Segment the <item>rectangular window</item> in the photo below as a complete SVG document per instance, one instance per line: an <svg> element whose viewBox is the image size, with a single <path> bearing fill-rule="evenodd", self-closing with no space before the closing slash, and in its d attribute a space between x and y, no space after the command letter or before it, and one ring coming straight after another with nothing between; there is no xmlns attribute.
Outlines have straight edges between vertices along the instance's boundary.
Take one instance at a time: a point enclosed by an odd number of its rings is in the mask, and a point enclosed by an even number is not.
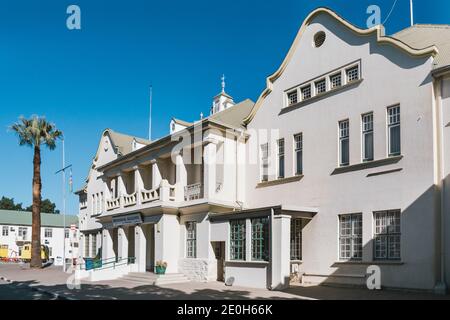
<svg viewBox="0 0 450 320"><path fill-rule="evenodd" d="M84 234L84 257L89 257L89 236L88 234Z"/></svg>
<svg viewBox="0 0 450 320"><path fill-rule="evenodd" d="M301 90L302 100L306 100L310 98L311 98L311 85L308 85L301 88Z"/></svg>
<svg viewBox="0 0 450 320"><path fill-rule="evenodd" d="M362 214L350 214L348 215L341 215L339 218L339 232L340 260L362 260Z"/></svg>
<svg viewBox="0 0 450 320"><path fill-rule="evenodd" d="M392 210L390 211L374 212L375 225L374 254L374 259L379 260L401 260L401 254L400 245L401 239L400 210Z"/></svg>
<svg viewBox="0 0 450 320"><path fill-rule="evenodd" d="M279 141L278 139L278 177L279 179L283 179L285 176L285 143L284 139L280 139Z"/></svg>
<svg viewBox="0 0 450 320"><path fill-rule="evenodd" d="M369 113L369 114L362 115L362 153L363 161L370 161L374 160L374 145L373 136L374 138L373 131L373 113Z"/></svg>
<svg viewBox="0 0 450 320"><path fill-rule="evenodd" d="M27 227L19 227L18 230L18 236L23 237L25 240L27 236L28 229Z"/></svg>
<svg viewBox="0 0 450 320"><path fill-rule="evenodd" d="M52 252L52 248L50 247L48 247L49 253L49 257L52 257L53 256Z"/></svg>
<svg viewBox="0 0 450 320"><path fill-rule="evenodd" d="M245 261L246 259L246 244L245 246L246 238L246 220L236 220L230 222L230 260Z"/></svg>
<svg viewBox="0 0 450 320"><path fill-rule="evenodd" d="M268 157L269 153L269 147L268 143L266 143L261 145L261 181L263 182L267 182L268 180L269 161Z"/></svg>
<svg viewBox="0 0 450 320"><path fill-rule="evenodd" d="M297 103L298 101L298 95L297 90L293 90L295 91L292 91L287 94L288 100L288 105L293 105Z"/></svg>
<svg viewBox="0 0 450 320"><path fill-rule="evenodd" d="M91 257L94 258L96 256L97 252L97 237L94 233L92 236L92 240Z"/></svg>
<svg viewBox="0 0 450 320"><path fill-rule="evenodd" d="M52 238L52 231L54 231L50 228L45 228L44 231L44 237L47 238Z"/></svg>
<svg viewBox="0 0 450 320"><path fill-rule="evenodd" d="M347 82L348 83L350 83L359 79L359 66L355 66L355 67L350 68L346 70Z"/></svg>
<svg viewBox="0 0 450 320"><path fill-rule="evenodd" d="M318 94L325 93L326 91L326 81L327 80L323 79L316 82L315 81L316 95Z"/></svg>
<svg viewBox="0 0 450 320"><path fill-rule="evenodd" d="M349 120L346 120L339 122L339 140L340 144L339 149L340 156L339 163L340 161L340 166L345 166L349 165Z"/></svg>
<svg viewBox="0 0 450 320"><path fill-rule="evenodd" d="M251 219L252 231L252 261L269 261L269 218L264 218Z"/></svg>
<svg viewBox="0 0 450 320"><path fill-rule="evenodd" d="M186 225L186 257L189 258L196 258L196 222L187 222Z"/></svg>
<svg viewBox="0 0 450 320"><path fill-rule="evenodd" d="M400 106L395 106L387 109L388 117L388 126L389 156L396 156L401 154L401 143L400 120Z"/></svg>
<svg viewBox="0 0 450 320"><path fill-rule="evenodd" d="M303 141L302 134L298 134L294 136L295 152L296 170L295 174L298 175L302 175L303 173Z"/></svg>
<svg viewBox="0 0 450 320"><path fill-rule="evenodd" d="M8 236L9 234L9 227L7 226L3 226L2 229L2 236Z"/></svg>
<svg viewBox="0 0 450 320"><path fill-rule="evenodd" d="M301 261L302 259L302 227L303 227L301 219L292 219L291 222L290 248L290 257L291 261Z"/></svg>
<svg viewBox="0 0 450 320"><path fill-rule="evenodd" d="M70 230L69 229L65 229L64 232L65 237L66 239L69 238L69 234Z"/></svg>
<svg viewBox="0 0 450 320"><path fill-rule="evenodd" d="M331 76L330 75L330 79L331 89L333 89L339 87L342 85L342 80L341 73L337 73L339 74L335 74Z"/></svg>

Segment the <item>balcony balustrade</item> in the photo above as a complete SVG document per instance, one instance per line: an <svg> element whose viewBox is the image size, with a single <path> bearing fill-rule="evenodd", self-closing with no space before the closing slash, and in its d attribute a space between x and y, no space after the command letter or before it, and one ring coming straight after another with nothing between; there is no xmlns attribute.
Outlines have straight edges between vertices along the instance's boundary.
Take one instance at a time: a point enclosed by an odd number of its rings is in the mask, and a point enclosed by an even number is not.
<svg viewBox="0 0 450 320"><path fill-rule="evenodd" d="M114 199L108 200L106 201L106 205L107 211L109 211L117 209L121 207L121 197L119 197Z"/></svg>
<svg viewBox="0 0 450 320"><path fill-rule="evenodd" d="M160 199L160 188L156 188L158 189L148 190L141 190L140 193L141 197L141 201L143 204L156 201Z"/></svg>
<svg viewBox="0 0 450 320"><path fill-rule="evenodd" d="M201 199L203 196L203 185L200 183L195 184L189 185L185 187L185 201L191 201Z"/></svg>
<svg viewBox="0 0 450 320"><path fill-rule="evenodd" d="M137 204L137 192L132 193L134 194L128 195L123 195L123 201L124 207L129 207Z"/></svg>

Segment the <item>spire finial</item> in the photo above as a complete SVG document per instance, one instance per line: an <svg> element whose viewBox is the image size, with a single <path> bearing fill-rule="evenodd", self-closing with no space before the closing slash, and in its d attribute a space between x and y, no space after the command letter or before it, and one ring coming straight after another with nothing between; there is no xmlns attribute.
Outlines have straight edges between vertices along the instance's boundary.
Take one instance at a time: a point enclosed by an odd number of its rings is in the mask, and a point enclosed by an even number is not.
<svg viewBox="0 0 450 320"><path fill-rule="evenodd" d="M222 93L225 93L225 85L226 87L225 79L226 79L224 74L223 74L221 79L222 81Z"/></svg>

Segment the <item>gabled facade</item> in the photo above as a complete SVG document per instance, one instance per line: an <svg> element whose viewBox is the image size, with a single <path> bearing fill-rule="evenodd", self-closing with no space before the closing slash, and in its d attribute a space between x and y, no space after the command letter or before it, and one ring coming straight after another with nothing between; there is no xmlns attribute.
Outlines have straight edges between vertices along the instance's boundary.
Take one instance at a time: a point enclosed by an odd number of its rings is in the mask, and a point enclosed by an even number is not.
<svg viewBox="0 0 450 320"><path fill-rule="evenodd" d="M121 157L112 157L96 167L98 187L104 189L103 212L95 218L95 226L102 229L103 258L135 257L138 272L152 271L157 260L168 262L167 273L181 273L194 281L226 280L237 285L275 289L286 287L292 281L365 285L368 265L380 266L382 286L443 291L450 276L449 157L450 97L449 55L450 26L414 26L389 38L380 25L366 31L353 26L328 9L319 8L307 17L280 68L267 79L267 86L256 103L245 101L236 105L224 91L213 100L224 105L214 106L210 117L172 131L170 135Z"/></svg>

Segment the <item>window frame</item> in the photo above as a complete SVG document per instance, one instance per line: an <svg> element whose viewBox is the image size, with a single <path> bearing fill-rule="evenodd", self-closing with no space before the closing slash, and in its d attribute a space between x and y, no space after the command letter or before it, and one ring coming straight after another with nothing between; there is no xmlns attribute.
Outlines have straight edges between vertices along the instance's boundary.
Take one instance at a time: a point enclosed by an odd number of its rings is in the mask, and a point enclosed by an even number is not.
<svg viewBox="0 0 450 320"><path fill-rule="evenodd" d="M269 217L260 217L251 219L251 260L257 262L268 262L270 257L269 254L269 237L270 233L269 228Z"/></svg>
<svg viewBox="0 0 450 320"><path fill-rule="evenodd" d="M293 136L294 138L294 142L293 140L294 146L294 169L295 173L294 174L295 176L299 176L303 175L304 168L303 167L303 133L298 133ZM300 164L300 171L299 168L299 162ZM297 138L299 138L299 141L297 141Z"/></svg>
<svg viewBox="0 0 450 320"><path fill-rule="evenodd" d="M314 83L315 95L317 96L323 94L327 92L327 82L326 78L322 78L320 79L315 81ZM318 86L322 84L322 82L324 86L322 87L324 88L323 91L319 92L318 88L320 87Z"/></svg>
<svg viewBox="0 0 450 320"><path fill-rule="evenodd" d="M298 89L293 89L295 90L288 91L286 95L287 101L287 106L291 106L297 104L299 101ZM291 95L295 95L295 102L292 101L291 96Z"/></svg>
<svg viewBox="0 0 450 320"><path fill-rule="evenodd" d="M345 119L338 122L338 126L339 148L339 152L338 150L339 157L338 161L339 165L339 167L346 167L350 165L350 123L349 119ZM343 142L347 140L348 146L347 151L347 155L348 161L346 162L343 161ZM347 128L344 128L340 125L344 124L345 123L347 124ZM346 129L346 135L343 135L343 131L344 133Z"/></svg>
<svg viewBox="0 0 450 320"><path fill-rule="evenodd" d="M277 178L280 179L284 179L286 175L285 168L285 140L286 139L282 138L278 140L277 141Z"/></svg>
<svg viewBox="0 0 450 320"><path fill-rule="evenodd" d="M185 223L186 231L186 258L191 259L196 259L197 257L197 222L193 221L188 221Z"/></svg>
<svg viewBox="0 0 450 320"><path fill-rule="evenodd" d="M44 231L44 238L53 238L53 229L51 228L45 228Z"/></svg>
<svg viewBox="0 0 450 320"><path fill-rule="evenodd" d="M230 220L230 259L232 261L246 261L246 219L240 219L238 220ZM233 229L236 228L237 230ZM237 255L236 253L237 250Z"/></svg>
<svg viewBox="0 0 450 320"><path fill-rule="evenodd" d="M290 261L302 261L302 243L303 237L302 233L303 225L303 219L299 218L292 218L291 221L290 247Z"/></svg>
<svg viewBox="0 0 450 320"><path fill-rule="evenodd" d="M360 68L359 64L355 64L357 65L353 65L345 69L346 78L346 82L347 84L360 80ZM350 75L353 70L355 70L356 68L356 78L354 78L350 79Z"/></svg>
<svg viewBox="0 0 450 320"><path fill-rule="evenodd" d="M363 163L364 162L369 162L374 160L374 116L373 112L367 112L369 113L362 114L361 117L361 142L362 154L361 154ZM367 135L371 135L372 145L372 157L366 157L366 137ZM367 122L371 125L367 125L365 121L369 116L370 122Z"/></svg>
<svg viewBox="0 0 450 320"><path fill-rule="evenodd" d="M9 231L10 231L8 226L2 226L2 236L4 237L8 237L9 235Z"/></svg>
<svg viewBox="0 0 450 320"><path fill-rule="evenodd" d="M387 138L388 144L387 142L388 152L388 157L393 157L401 155L401 109L400 104L398 104L391 106L387 107L386 111L387 121ZM399 134L399 142L398 140L399 150L396 152L392 152L392 138L391 129L397 128L398 126ZM398 109L398 113L394 116L390 114L390 110ZM395 122L391 122L391 121L393 117L397 117L399 121Z"/></svg>
<svg viewBox="0 0 450 320"><path fill-rule="evenodd" d="M373 261L401 261L402 257L401 250L401 240L402 236L401 219L402 213L400 209L390 210L377 211L373 212L373 221L374 219L373 228ZM393 256L392 252L391 243L393 237L398 238L398 256ZM383 224L378 224L377 215L381 215L384 214L386 220L385 231L381 232L377 231L378 228L383 228ZM381 245L378 241L380 239L385 239L384 244L385 251L386 251L384 256L380 256L376 253L381 251L378 246ZM387 222L392 217L394 221L398 221L398 224L391 225ZM396 229L392 233L391 228ZM382 216L381 221L382 223Z"/></svg>
<svg viewBox="0 0 450 320"><path fill-rule="evenodd" d="M260 168L260 178L261 182L268 182L269 180L269 143L267 142L260 145L260 159L261 163Z"/></svg>
<svg viewBox="0 0 450 320"><path fill-rule="evenodd" d="M339 237L339 261L362 261L363 257L363 213L354 213L352 214L343 214L339 215L338 219L339 225L338 231ZM344 234L343 229L344 231L343 225L346 222L348 227L344 229L349 232ZM349 250L343 250L343 246L349 246ZM348 255L343 255L344 252L348 252ZM355 231L355 230L359 230L359 233ZM349 219L345 222L344 219ZM355 257L355 252L358 254ZM356 248L360 248L357 251Z"/></svg>
<svg viewBox="0 0 450 320"><path fill-rule="evenodd" d="M300 88L301 96L301 101L304 101L309 99L312 98L312 90L310 82L309 84L305 85ZM308 97L305 97L305 92L309 92L306 96Z"/></svg>
<svg viewBox="0 0 450 320"><path fill-rule="evenodd" d="M334 89L341 87L343 84L342 77L342 73L340 70L339 72L332 74L329 77L330 88L331 90ZM334 83L333 79L337 77L339 77L339 81L337 82L340 84L334 84Z"/></svg>

